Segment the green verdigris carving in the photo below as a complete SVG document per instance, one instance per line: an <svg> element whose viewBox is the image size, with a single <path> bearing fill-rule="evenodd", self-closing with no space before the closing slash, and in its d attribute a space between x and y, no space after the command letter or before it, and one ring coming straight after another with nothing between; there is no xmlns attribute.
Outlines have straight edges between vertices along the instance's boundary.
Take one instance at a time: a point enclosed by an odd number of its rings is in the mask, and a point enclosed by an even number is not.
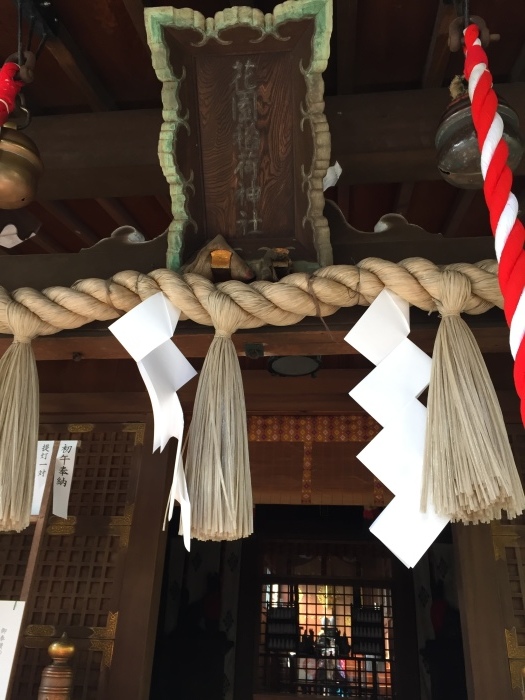
<svg viewBox="0 0 525 700"><path fill-rule="evenodd" d="M329 165L330 153L330 136L324 111L324 85L322 74L327 67L332 26L332 0L287 0L275 7L271 15L250 7L232 7L219 12L211 19L189 8L159 7L144 10L148 42L152 55L152 64L158 78L162 83L163 121L159 141L159 161L170 188L173 220L168 231L167 267L173 270L180 269L185 229L193 223L189 210L187 193L192 187L193 172L186 179L178 167L175 157L177 134L181 128L189 131L188 113L182 113L179 97L180 87L185 78L184 70L178 77L169 61L169 51L164 34L164 28L197 30L203 38L196 46L202 46L210 40L223 44L220 34L224 30L236 27L249 27L259 32L261 41L267 36L279 37L278 29L287 22L309 19L313 20L315 28L313 37L310 65L301 69L306 85L306 104L301 106L302 128L309 122L313 138L313 156L311 164L303 168L303 187L308 197L308 208L302 221L309 221L314 232L314 241L319 265L324 266L333 263L328 224L323 215L324 201L322 181Z"/></svg>

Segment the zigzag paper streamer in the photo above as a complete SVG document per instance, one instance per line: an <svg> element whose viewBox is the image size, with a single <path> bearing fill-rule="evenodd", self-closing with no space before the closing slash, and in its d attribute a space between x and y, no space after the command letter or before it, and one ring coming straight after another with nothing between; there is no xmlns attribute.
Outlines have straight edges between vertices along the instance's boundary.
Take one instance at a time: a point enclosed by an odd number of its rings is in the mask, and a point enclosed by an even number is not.
<svg viewBox="0 0 525 700"><path fill-rule="evenodd" d="M160 292L147 299L108 327L111 331L136 362L147 389L152 405L154 420L153 452L158 448L162 451L172 436L178 439L173 480L168 507L168 518L172 516L175 499L179 502L181 509L181 528L186 548L190 550L190 533L191 511L181 454L185 418L176 392L197 373L171 340L181 312Z"/></svg>
<svg viewBox="0 0 525 700"><path fill-rule="evenodd" d="M436 514L431 503L424 514L420 510L420 505L426 426L426 409L417 398L429 385L432 359L407 338L410 328L408 303L388 290L384 289L344 339L377 366L350 392L350 396L382 426L381 432L356 456L396 496L369 528L406 567L413 567L448 523L448 519Z"/></svg>

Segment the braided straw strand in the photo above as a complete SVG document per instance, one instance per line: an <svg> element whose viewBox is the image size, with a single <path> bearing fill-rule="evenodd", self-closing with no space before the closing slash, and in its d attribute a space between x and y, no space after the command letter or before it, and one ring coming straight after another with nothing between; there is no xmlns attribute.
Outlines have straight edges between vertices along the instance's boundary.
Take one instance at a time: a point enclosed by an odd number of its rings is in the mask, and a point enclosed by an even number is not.
<svg viewBox="0 0 525 700"><path fill-rule="evenodd" d="M239 320L238 328L247 329L268 325L285 326L296 324L307 316L328 316L343 308L359 305L368 306L385 287L418 308L431 312L436 310L439 299L441 276L448 270L454 270L469 279L471 292L462 311L471 314L480 314L495 306L502 308L502 298L497 279L497 264L493 261L486 261L439 266L421 258L412 258L396 263L368 257L355 266L347 265L330 266L319 269L311 276L305 273L292 274L275 283L257 281L250 284L230 281L216 285L201 276L191 273L182 275L166 269L155 270L147 275L133 271L121 271L108 280L88 279L79 281L71 287L52 287L39 291L28 288L17 289L11 296L0 286L0 333L12 334L11 326L6 317L6 307L10 304L11 314L30 314L34 319L37 336L51 335L63 330L78 328L94 321L108 321L119 317L150 296L161 291L181 310L181 320L191 320L202 325L213 326L208 306L210 297L216 290L238 306Z"/></svg>

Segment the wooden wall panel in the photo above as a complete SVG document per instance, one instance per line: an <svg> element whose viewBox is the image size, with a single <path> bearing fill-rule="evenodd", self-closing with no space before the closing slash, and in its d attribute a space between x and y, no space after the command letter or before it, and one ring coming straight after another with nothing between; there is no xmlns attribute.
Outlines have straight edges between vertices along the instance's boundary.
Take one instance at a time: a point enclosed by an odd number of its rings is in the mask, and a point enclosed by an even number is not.
<svg viewBox="0 0 525 700"><path fill-rule="evenodd" d="M357 453L365 447L366 443L360 442L350 442L348 443L317 443L313 445L312 453L311 501L316 504L329 505L363 505L371 507L386 504L383 497L380 503L375 502L374 493L374 478L372 474L356 457Z"/></svg>
<svg viewBox="0 0 525 700"><path fill-rule="evenodd" d="M265 504L300 504L303 474L303 457L304 449L302 443L269 442L252 443L250 445L250 462L254 503Z"/></svg>
<svg viewBox="0 0 525 700"><path fill-rule="evenodd" d="M125 689L126 700L145 700L149 692L149 676L153 651L148 630L156 627L156 608L160 583L157 558L163 550L164 538L162 531L163 504L166 497L166 475L167 455L157 460L155 477L150 478L151 459L143 449L146 423L96 423L94 417L90 423L41 425L41 439L79 439L67 520L48 514L28 593L20 643L20 651L12 684L12 700L32 700L36 699L42 668L50 662L46 650L51 642L65 631L78 650L72 660L75 700L107 700L115 695L114 689L130 678L134 690ZM143 508L144 499L153 499L155 516L136 522L135 511ZM139 607L130 598L130 585L144 594L144 604ZM129 634L130 623L144 632L138 637ZM128 667L126 660L138 651L140 659ZM133 534L139 530L147 534L148 541ZM124 636L119 633L122 626L127 630Z"/></svg>
<svg viewBox="0 0 525 700"><path fill-rule="evenodd" d="M50 515L41 546L27 603L23 644L26 650L19 663L13 686L13 697L30 700L36 697L42 666L38 649L46 648L53 639L65 631L80 649L74 660L76 694L87 700L99 700L104 697L107 675L111 667L114 642L120 607L120 590L125 568L144 430L144 424L135 424L133 432L121 424L97 426L85 423L68 426L42 425L40 438L50 440L79 439L67 520Z"/></svg>
<svg viewBox="0 0 525 700"><path fill-rule="evenodd" d="M20 600L21 593L34 531L34 526L32 525L26 530L20 533L9 532L0 534L0 600L11 600L15 601Z"/></svg>

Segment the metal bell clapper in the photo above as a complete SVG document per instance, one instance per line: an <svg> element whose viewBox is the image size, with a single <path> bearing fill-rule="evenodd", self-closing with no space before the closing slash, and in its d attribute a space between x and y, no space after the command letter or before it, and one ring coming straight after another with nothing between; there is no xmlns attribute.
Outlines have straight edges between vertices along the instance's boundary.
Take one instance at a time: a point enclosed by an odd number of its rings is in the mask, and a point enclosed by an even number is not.
<svg viewBox="0 0 525 700"><path fill-rule="evenodd" d="M17 209L25 206L35 199L37 190L38 180L43 170L43 166L38 149L32 140L20 131L29 123L29 113L22 102L17 109L21 114L21 119L11 120L2 126L0 130L0 209Z"/></svg>
<svg viewBox="0 0 525 700"><path fill-rule="evenodd" d="M438 169L445 180L454 186L465 189L481 189L483 185L478 142L472 119L470 100L467 94L457 98L450 103L440 122L435 139ZM509 155L508 164L512 171L518 166L524 151L524 144L519 129L519 121L516 112L503 100L499 98L498 112L502 118L504 126L504 133L503 137L509 148Z"/></svg>

